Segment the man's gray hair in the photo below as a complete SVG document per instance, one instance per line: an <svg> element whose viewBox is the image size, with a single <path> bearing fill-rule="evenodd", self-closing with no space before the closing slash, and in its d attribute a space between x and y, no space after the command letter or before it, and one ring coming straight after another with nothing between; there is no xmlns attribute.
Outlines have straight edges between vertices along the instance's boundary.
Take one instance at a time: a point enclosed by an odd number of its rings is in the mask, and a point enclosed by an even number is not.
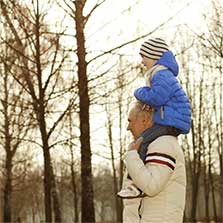
<svg viewBox="0 0 223 223"><path fill-rule="evenodd" d="M152 119L153 113L153 109L149 106L139 101L133 101L135 102L131 103L130 108L130 110L134 110L133 111L137 113L135 114L144 114L150 118L151 119Z"/></svg>

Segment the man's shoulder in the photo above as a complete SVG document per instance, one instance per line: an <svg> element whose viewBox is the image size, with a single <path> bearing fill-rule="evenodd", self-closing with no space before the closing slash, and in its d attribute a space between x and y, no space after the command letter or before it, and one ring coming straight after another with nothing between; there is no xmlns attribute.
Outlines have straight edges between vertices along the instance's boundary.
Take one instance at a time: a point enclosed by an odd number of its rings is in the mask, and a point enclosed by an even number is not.
<svg viewBox="0 0 223 223"><path fill-rule="evenodd" d="M182 150L180 146L176 137L168 135L164 135L166 136L161 136L159 137L155 140L148 146L148 150L147 154L152 153L164 153L175 157L179 155L178 154L182 152Z"/></svg>

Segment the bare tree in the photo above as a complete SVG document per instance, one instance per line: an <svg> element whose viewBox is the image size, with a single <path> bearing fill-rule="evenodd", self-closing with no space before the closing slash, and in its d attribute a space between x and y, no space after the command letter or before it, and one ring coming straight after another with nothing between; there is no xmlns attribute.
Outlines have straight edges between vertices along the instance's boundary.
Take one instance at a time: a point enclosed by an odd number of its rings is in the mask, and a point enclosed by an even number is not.
<svg viewBox="0 0 223 223"><path fill-rule="evenodd" d="M3 88L1 95L1 110L2 119L0 131L1 137L1 145L4 149L5 153L5 157L4 174L5 178L4 191L4 208L3 218L4 222L11 222L12 211L11 204L12 200L13 184L13 169L16 165L13 163L15 158L16 153L27 135L29 130L32 126L32 120L33 120L29 104L29 101L27 104L27 95L24 90L20 87L12 77L10 72L13 72L13 67L11 66L11 62L14 62L15 58L11 49L4 45L4 49L1 53L1 77L2 77L1 81Z"/></svg>
<svg viewBox="0 0 223 223"><path fill-rule="evenodd" d="M183 53L179 56L181 59L181 72L184 75L180 75L182 83L185 87L192 103L193 118L191 134L183 138L183 142L188 168L188 188L192 191L189 191L188 202L186 210L190 201L190 209L189 213L191 222L202 218L208 220L221 221L222 210L221 205L217 205L218 199L222 204L222 195L219 196L218 185L222 185L221 180L221 173L222 169L221 165L222 153L222 124L221 120L222 114L222 77L221 73L222 63L222 37L221 33L223 33L221 22L222 12L222 8L218 1L212 1L212 6L210 12L205 14L206 27L204 33L200 34L197 30L195 31L188 27L184 27L179 31L181 40L180 44L185 47L179 51ZM220 176L216 178L217 172L214 163L219 163ZM187 47L183 44L191 42ZM198 207L202 205L202 212ZM216 159L218 153L219 160Z"/></svg>
<svg viewBox="0 0 223 223"><path fill-rule="evenodd" d="M39 11L39 0L32 1L33 4L29 5L21 5L17 4L13 1L6 5L5 1L1 0L0 4L2 13L7 25L14 38L14 43L12 44L5 41L18 57L17 64L18 69L16 73L14 73L14 77L23 88L29 93L33 109L40 133L42 142L41 146L43 150L44 162L44 173L45 213L46 222L52 222L51 194L53 199L55 222L62 222L61 214L54 177L51 161L50 149L53 145L50 145L50 139L61 121L63 119L72 103L64 104L64 110L57 113L56 121L54 117L53 124L50 125L48 121L52 121L52 114L55 114L54 110L60 102L60 98L66 93L72 93L73 86L73 82L67 83L70 87L66 88L61 72L64 62L67 57L64 50L61 50L59 39L60 40L61 34L59 33L54 34L49 32L47 26L43 24L46 14ZM19 23L20 30L16 27Z"/></svg>
<svg viewBox="0 0 223 223"><path fill-rule="evenodd" d="M204 14L204 18L206 23L206 33L200 35L194 31L193 32L199 40L203 50L204 65L210 72L216 74L211 78L215 80L214 86L215 86L213 98L212 102L215 102L213 103L215 122L213 123L216 127L216 134L217 140L215 140L218 145L216 146L219 159L220 178L223 179L223 126L222 124L223 118L222 95L223 89L222 66L223 66L222 62L223 54L223 27L222 23L223 7L221 3L217 0L217 1L210 0L210 8L209 13ZM220 215L220 219L223 219L223 214L222 210L223 206L223 199L220 199L219 210ZM221 186L221 197L223 197L223 181L221 180L220 184ZM217 74L219 76L214 76ZM208 64L205 63L208 61Z"/></svg>
<svg viewBox="0 0 223 223"><path fill-rule="evenodd" d="M81 155L81 182L82 194L81 192L82 198L82 207L81 218L82 222L95 222L95 216L93 200L94 196L93 195L93 189L91 159L90 136L89 113L89 104L90 106L88 90L87 68L86 55L85 38L84 29L87 19L83 14L83 10L86 3L86 1L74 1L75 9L73 13L75 20L76 30L77 52L78 62L77 64L78 68L78 72L79 106L80 128Z"/></svg>

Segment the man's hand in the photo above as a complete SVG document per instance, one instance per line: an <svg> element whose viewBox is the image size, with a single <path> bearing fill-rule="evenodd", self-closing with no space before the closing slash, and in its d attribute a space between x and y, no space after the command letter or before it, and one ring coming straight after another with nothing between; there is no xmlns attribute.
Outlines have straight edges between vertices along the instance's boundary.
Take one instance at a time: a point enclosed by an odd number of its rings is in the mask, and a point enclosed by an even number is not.
<svg viewBox="0 0 223 223"><path fill-rule="evenodd" d="M138 138L135 142L134 140L133 142L129 144L128 149L128 151L135 150L137 150L138 151L143 140L143 137Z"/></svg>

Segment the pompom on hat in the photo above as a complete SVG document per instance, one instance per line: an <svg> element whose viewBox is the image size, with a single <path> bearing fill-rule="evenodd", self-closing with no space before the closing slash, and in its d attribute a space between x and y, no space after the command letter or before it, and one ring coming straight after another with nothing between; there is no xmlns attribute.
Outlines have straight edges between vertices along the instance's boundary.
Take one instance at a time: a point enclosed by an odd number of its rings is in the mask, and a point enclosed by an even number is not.
<svg viewBox="0 0 223 223"><path fill-rule="evenodd" d="M159 38L151 38L142 43L141 47L140 48L140 55L146 57L150 59L158 60L163 54L165 52L169 50L168 46L164 40Z"/></svg>

